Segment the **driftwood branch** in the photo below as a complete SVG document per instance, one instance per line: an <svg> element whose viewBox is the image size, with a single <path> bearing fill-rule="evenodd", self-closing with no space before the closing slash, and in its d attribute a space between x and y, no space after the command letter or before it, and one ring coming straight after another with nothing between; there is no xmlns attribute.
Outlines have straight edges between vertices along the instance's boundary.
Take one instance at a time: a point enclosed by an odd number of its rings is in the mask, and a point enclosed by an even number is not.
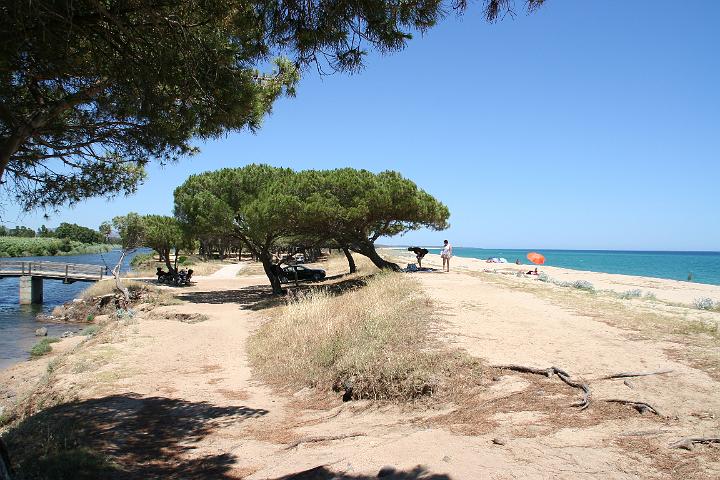
<svg viewBox="0 0 720 480"><path fill-rule="evenodd" d="M362 433L352 433L348 434L345 434L329 436L309 437L302 438L289 444L286 448L286 450L290 450L302 444L307 443L314 443L326 441L330 441L356 437L365 436L366 435Z"/></svg>
<svg viewBox="0 0 720 480"><path fill-rule="evenodd" d="M122 284L121 270L123 262L126 256L130 253L134 252L136 250L134 249L123 249L120 257L117 263L111 272L115 280L116 287L123 295L125 303L122 308L127 308L130 301L130 296L128 288Z"/></svg>
<svg viewBox="0 0 720 480"><path fill-rule="evenodd" d="M656 415L660 416L660 414L654 407L647 403L643 402L629 400L617 399L606 399L602 401L613 403L618 403L628 405L632 407L642 414L648 411Z"/></svg>
<svg viewBox="0 0 720 480"><path fill-rule="evenodd" d="M622 372L606 376L599 379L601 380L622 378L638 377L656 375L660 375L670 373L675 370L669 369L667 370L656 371L650 372Z"/></svg>
<svg viewBox="0 0 720 480"><path fill-rule="evenodd" d="M682 448L687 450L691 450L696 443L703 444L716 443L720 443L720 436L716 437L690 437L681 439L669 445L669 448Z"/></svg>
<svg viewBox="0 0 720 480"><path fill-rule="evenodd" d="M582 390L583 394L583 400L572 405L579 407L583 410L589 407L591 394L589 385L571 380L570 375L562 369L552 366L545 369L515 365L497 365L492 367L495 368L533 374L542 375L549 378L556 374L563 382L572 387Z"/></svg>

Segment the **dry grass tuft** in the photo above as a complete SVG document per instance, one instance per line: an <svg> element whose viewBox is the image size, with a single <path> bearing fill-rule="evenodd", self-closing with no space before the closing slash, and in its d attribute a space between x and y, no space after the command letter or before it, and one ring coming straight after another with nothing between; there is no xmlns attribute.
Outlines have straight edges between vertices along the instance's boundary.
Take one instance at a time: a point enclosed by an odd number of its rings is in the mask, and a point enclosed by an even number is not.
<svg viewBox="0 0 720 480"><path fill-rule="evenodd" d="M96 282L80 293L80 298L87 300L97 297L117 293L115 286L115 279L107 279ZM122 283L130 289L139 289L142 285L140 282L124 280Z"/></svg>
<svg viewBox="0 0 720 480"><path fill-rule="evenodd" d="M176 299L171 290L164 288L160 288L143 282L130 280L123 280L123 285L127 287L130 292L131 302L134 304L142 302L152 304L153 306L170 305L180 303L180 301ZM104 280L95 283L81 293L80 298L87 301L99 297L112 294L119 294L115 287L115 280Z"/></svg>
<svg viewBox="0 0 720 480"><path fill-rule="evenodd" d="M275 318L263 325L250 340L249 351L251 362L261 377L273 384L294 389L310 386L324 391L345 389L348 398L408 400L433 394L463 362L472 363L464 356L447 350L434 340L432 331L436 322L432 304L422 291L417 281L401 274L381 274L370 279L365 287L337 296L322 290L313 290L290 301Z"/></svg>

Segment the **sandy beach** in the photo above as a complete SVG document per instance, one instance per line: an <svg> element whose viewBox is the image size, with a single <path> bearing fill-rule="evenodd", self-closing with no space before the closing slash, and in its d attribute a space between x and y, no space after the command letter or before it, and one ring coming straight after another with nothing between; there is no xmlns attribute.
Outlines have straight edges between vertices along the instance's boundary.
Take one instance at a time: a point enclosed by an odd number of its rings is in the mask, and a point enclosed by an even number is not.
<svg viewBox="0 0 720 480"><path fill-rule="evenodd" d="M697 444L690 450L669 447L686 437L717 437L720 433L720 312L700 311L690 305L698 297L720 298L720 286L544 267L540 270L559 282L581 280L593 283L593 292L558 285L521 274L528 266L489 264L479 260L454 257L451 272L410 273L434 303L441 320L438 339L473 355L489 367L510 364L541 368L558 367L591 386L591 404L585 411L571 405L581 396L558 379L495 369L488 387L466 404L342 402L340 395L319 397L309 389L281 392L261 382L247 363L247 338L275 312L263 276L254 264L229 265L212 275L198 278L195 286L177 291L181 303L155 308L144 304L133 319L114 321L95 337L62 339L51 355L0 371L0 404L6 413L15 407L30 415L40 412L88 421L85 434L126 468L126 478L373 479L384 466L395 470L388 478L406 479L613 478L720 478L720 444ZM328 265L329 283L342 281L346 266L339 260ZM631 404L607 401L620 400L647 403L657 412L640 413ZM644 296L625 299L613 294L640 288ZM603 378L625 372L660 374L611 379ZM440 257L429 254L423 265L439 269ZM384 251L404 263L415 261L413 256Z"/></svg>

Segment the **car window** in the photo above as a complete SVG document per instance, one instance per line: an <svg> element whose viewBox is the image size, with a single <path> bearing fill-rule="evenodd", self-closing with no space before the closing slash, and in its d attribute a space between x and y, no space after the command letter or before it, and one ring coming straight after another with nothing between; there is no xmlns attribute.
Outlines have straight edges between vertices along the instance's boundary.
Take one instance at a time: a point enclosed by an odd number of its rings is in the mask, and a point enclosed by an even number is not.
<svg viewBox="0 0 720 480"><path fill-rule="evenodd" d="M295 268L298 270L306 270L306 268L302 266L296 266Z"/></svg>

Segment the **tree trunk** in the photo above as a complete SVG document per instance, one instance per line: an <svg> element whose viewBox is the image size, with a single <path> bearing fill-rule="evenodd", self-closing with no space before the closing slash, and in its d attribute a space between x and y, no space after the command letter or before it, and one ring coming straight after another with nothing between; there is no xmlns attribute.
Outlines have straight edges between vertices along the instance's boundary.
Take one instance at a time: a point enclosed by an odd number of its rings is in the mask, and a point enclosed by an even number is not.
<svg viewBox="0 0 720 480"><path fill-rule="evenodd" d="M351 253L348 247L342 247L342 249L347 259L349 266L349 273L356 273L357 269L356 270L356 265Z"/></svg>
<svg viewBox="0 0 720 480"><path fill-rule="evenodd" d="M170 250L169 248L166 250L161 251L163 252L159 252L160 257L165 260L164 261L168 269L168 272L172 274L172 273L176 272L170 260ZM176 253L176 260L177 258L177 251Z"/></svg>
<svg viewBox="0 0 720 480"><path fill-rule="evenodd" d="M283 292L280 280L278 276L275 272L276 266L272 263L270 255L268 253L264 253L260 255L260 260L263 264L264 270L269 280L274 294L282 294Z"/></svg>
<svg viewBox="0 0 720 480"><path fill-rule="evenodd" d="M384 260L376 251L373 243L368 241L357 245L352 248L353 251L361 254L367 257L372 261L374 265L381 269L386 270L399 271L400 267L395 263Z"/></svg>

